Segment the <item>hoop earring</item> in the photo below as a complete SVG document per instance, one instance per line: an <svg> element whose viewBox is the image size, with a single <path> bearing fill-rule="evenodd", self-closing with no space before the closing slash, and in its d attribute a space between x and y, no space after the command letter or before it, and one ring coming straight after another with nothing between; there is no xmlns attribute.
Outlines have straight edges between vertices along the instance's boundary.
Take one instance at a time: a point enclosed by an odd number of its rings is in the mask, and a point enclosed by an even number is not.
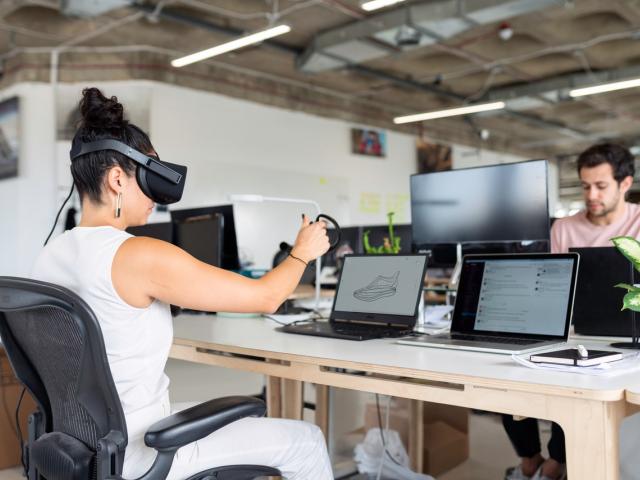
<svg viewBox="0 0 640 480"><path fill-rule="evenodd" d="M122 193L120 192L119 191L116 201L115 214L115 218L120 218L121 214L122 197Z"/></svg>

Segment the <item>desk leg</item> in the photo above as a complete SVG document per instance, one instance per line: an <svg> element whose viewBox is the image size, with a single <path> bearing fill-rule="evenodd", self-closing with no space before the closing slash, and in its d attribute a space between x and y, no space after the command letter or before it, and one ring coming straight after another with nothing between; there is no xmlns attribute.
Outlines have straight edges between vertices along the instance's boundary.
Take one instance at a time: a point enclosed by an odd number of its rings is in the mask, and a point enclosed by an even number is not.
<svg viewBox="0 0 640 480"><path fill-rule="evenodd" d="M410 400L409 429L408 447L409 451L408 452L413 470L419 473L423 472L424 444L424 423L423 419L424 415L423 402L418 400Z"/></svg>
<svg viewBox="0 0 640 480"><path fill-rule="evenodd" d="M266 378L266 386L267 416L271 418L282 418L283 414L282 401L282 379L278 377L268 376Z"/></svg>
<svg viewBox="0 0 640 480"><path fill-rule="evenodd" d="M295 380L282 379L284 395L283 396L283 418L301 420L303 413L303 382Z"/></svg>
<svg viewBox="0 0 640 480"><path fill-rule="evenodd" d="M326 442L328 442L329 434L329 387L325 385L315 384L316 394L315 417L315 423L322 431Z"/></svg>
<svg viewBox="0 0 640 480"><path fill-rule="evenodd" d="M619 480L619 436L620 424L625 414L626 405L623 399L617 402L602 402L582 400L559 399L548 402L551 410L560 413L557 418L565 434L568 478L577 478L605 480Z"/></svg>

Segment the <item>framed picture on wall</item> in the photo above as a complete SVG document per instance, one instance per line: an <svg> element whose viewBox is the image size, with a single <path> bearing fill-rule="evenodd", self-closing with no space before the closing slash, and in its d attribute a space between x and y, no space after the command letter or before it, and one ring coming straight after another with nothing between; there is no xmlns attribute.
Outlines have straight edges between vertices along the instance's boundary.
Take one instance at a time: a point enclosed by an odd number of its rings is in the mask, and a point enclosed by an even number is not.
<svg viewBox="0 0 640 480"><path fill-rule="evenodd" d="M380 130L368 129L352 128L351 131L352 149L352 153L356 154L379 157L386 157L386 135L384 131Z"/></svg>
<svg viewBox="0 0 640 480"><path fill-rule="evenodd" d="M13 97L0 102L0 179L14 177L18 175L18 167L19 145L18 113L19 104L18 97Z"/></svg>
<svg viewBox="0 0 640 480"><path fill-rule="evenodd" d="M432 143L427 142L421 138L416 139L417 167L417 173L428 173L452 169L452 155L451 146Z"/></svg>

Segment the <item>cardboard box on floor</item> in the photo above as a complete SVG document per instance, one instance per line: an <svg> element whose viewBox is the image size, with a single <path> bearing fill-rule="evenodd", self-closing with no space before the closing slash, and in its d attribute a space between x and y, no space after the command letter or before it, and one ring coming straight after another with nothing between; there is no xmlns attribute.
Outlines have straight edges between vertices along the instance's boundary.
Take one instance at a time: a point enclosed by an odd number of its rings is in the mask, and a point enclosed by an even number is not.
<svg viewBox="0 0 640 480"><path fill-rule="evenodd" d="M15 411L20 394L22 390L22 386L17 380L14 375L2 346L0 346L0 470L16 466L20 464L20 449L15 422ZM27 431L27 418L36 408L35 404L30 395L26 393L21 406L20 413L21 426L23 437L26 441Z"/></svg>
<svg viewBox="0 0 640 480"><path fill-rule="evenodd" d="M424 432L424 472L436 476L458 465L469 457L468 410L464 408L428 402L423 402ZM389 413L389 428L397 431L404 445L408 447L409 420L409 400L393 398ZM375 403L366 405L365 414L365 430L379 426L378 412ZM386 412L386 398L380 402L380 416L384 427Z"/></svg>

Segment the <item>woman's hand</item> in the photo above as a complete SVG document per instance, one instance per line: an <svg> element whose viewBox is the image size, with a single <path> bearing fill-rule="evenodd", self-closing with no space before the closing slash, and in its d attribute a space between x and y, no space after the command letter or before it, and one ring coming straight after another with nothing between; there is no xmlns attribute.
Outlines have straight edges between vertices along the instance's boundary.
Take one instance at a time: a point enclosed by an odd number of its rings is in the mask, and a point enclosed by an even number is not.
<svg viewBox="0 0 640 480"><path fill-rule="evenodd" d="M291 252L292 255L301 259L307 263L317 258L326 253L330 245L326 230L327 227L325 221L320 221L312 223L307 215L303 215L303 219L302 226L298 233L297 237Z"/></svg>

